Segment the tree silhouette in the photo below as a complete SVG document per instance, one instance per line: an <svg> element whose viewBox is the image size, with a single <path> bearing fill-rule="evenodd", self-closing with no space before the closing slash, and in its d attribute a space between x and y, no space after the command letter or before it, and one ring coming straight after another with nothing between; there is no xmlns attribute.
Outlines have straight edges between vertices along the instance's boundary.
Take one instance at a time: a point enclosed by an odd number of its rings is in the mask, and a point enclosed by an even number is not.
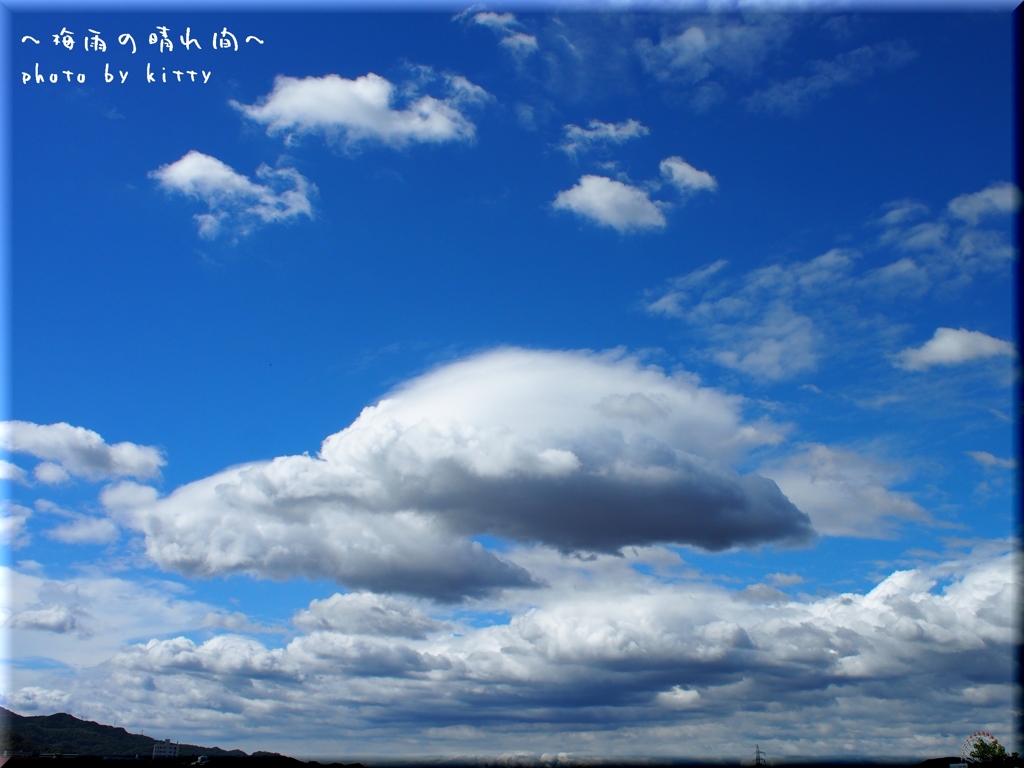
<svg viewBox="0 0 1024 768"><path fill-rule="evenodd" d="M1009 756L1004 747L994 739L990 741L983 738L978 738L973 745L972 749L969 756L972 762L983 763L1001 763L1011 759L1017 759L1018 753L1014 752Z"/></svg>

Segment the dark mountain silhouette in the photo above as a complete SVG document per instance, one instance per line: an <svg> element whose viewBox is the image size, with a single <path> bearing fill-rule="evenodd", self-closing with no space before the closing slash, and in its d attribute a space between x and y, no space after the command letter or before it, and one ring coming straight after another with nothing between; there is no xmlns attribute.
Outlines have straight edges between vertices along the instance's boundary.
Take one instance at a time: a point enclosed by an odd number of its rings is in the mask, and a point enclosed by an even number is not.
<svg viewBox="0 0 1024 768"><path fill-rule="evenodd" d="M74 754L93 756L125 757L132 756L150 757L157 739L128 732L123 728L82 720L65 713L42 716L22 716L0 707L0 751L6 750L39 753ZM179 755L184 757L200 755L246 757L246 753L240 750L225 750L215 747L179 744Z"/></svg>

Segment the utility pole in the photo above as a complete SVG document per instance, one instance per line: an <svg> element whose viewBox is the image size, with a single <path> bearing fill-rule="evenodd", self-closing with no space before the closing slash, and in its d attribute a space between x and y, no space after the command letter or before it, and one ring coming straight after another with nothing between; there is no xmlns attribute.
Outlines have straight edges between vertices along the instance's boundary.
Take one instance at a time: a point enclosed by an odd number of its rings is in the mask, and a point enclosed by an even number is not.
<svg viewBox="0 0 1024 768"><path fill-rule="evenodd" d="M755 766L767 766L764 758L764 753L760 752L759 745L755 745Z"/></svg>

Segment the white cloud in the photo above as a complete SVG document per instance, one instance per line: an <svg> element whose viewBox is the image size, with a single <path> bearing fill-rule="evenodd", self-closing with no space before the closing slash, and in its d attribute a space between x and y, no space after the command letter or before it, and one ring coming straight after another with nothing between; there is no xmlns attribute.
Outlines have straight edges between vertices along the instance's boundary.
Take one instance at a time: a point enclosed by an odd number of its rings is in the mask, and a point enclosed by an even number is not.
<svg viewBox="0 0 1024 768"><path fill-rule="evenodd" d="M327 630L353 635L368 635L422 639L429 633L442 629L442 624L432 618L424 611L406 601L387 596L368 593L350 593L346 594L336 594L324 600L313 600L307 609L297 612L293 619L295 626L307 632Z"/></svg>
<svg viewBox="0 0 1024 768"><path fill-rule="evenodd" d="M508 12L504 13L499 13L488 11L483 11L474 14L470 17L472 22L484 26L501 33L506 33L521 26L517 20L514 14Z"/></svg>
<svg viewBox="0 0 1024 768"><path fill-rule="evenodd" d="M682 193L687 194L701 190L713 191L717 189L717 182L712 175L704 171L698 170L678 156L673 156L662 161L659 167L662 175Z"/></svg>
<svg viewBox="0 0 1024 768"><path fill-rule="evenodd" d="M903 257L882 267L870 271L863 276L861 283L866 289L873 290L887 297L912 297L917 298L923 296L931 286L932 280L927 270L920 265L912 258Z"/></svg>
<svg viewBox="0 0 1024 768"><path fill-rule="evenodd" d="M1003 231L979 228L980 221L991 214L1011 212L1016 206L1019 192L1013 183L999 182L983 190L955 197L938 216L929 219L927 206L912 200L896 200L883 207L884 213L874 222L881 227L879 244L902 252L895 261L869 271L858 281L864 290L888 298L923 296L930 291L940 293L958 293L978 272L1005 273L1013 262L1016 252Z"/></svg>
<svg viewBox="0 0 1024 768"><path fill-rule="evenodd" d="M210 611L201 618L200 624L203 628L214 629L225 629L235 633L258 634L290 634L285 627L277 625L266 625L254 622L246 615L239 611Z"/></svg>
<svg viewBox="0 0 1024 768"><path fill-rule="evenodd" d="M27 521L32 515L32 510L11 501L4 500L0 502L0 543L13 550L19 549L29 544L32 537L27 533Z"/></svg>
<svg viewBox="0 0 1024 768"><path fill-rule="evenodd" d="M698 385L684 375L670 376L620 355L502 349L453 363L410 382L363 412L350 427L324 440L319 456L289 456L235 467L179 488L163 499L128 483L103 492L102 499L117 521L144 534L148 554L162 567L197 576L243 572L265 577L328 577L351 588L448 598L534 583L525 571L464 538L484 533L524 541L542 541L565 550L615 551L624 546L673 541L711 549L803 540L810 532L807 519L768 481L753 475L739 475L729 465L755 446L778 443L782 436L769 422L743 423L740 399ZM141 498L124 499L129 490Z"/></svg>
<svg viewBox="0 0 1024 768"><path fill-rule="evenodd" d="M692 295L699 289L710 281L712 277L726 267L728 262L724 260L719 260L672 280L669 288L663 294L646 305L646 309L653 314L660 314L671 317L686 317L688 307L684 306L690 303Z"/></svg>
<svg viewBox="0 0 1024 768"><path fill-rule="evenodd" d="M887 488L900 478L900 470L884 462L849 450L818 444L805 446L803 452L761 468L760 472L776 481L787 497L809 515L817 531L823 535L886 538L892 535L892 520L929 521L931 516L907 494Z"/></svg>
<svg viewBox="0 0 1024 768"><path fill-rule="evenodd" d="M123 524L145 533L147 554L160 566L196 578L241 572L263 578L285 579L300 576L331 578L350 587L386 592L398 591L451 600L500 588L533 584L528 573L463 537L453 534L428 513L367 509L360 495L359 472L350 473L357 486L352 488L343 466L340 473L324 461L292 455L266 464L243 465L185 486L149 506L111 509Z"/></svg>
<svg viewBox="0 0 1024 768"><path fill-rule="evenodd" d="M78 668L99 664L111 658L125 643L142 637L163 636L204 627L204 617L217 612L209 604L181 599L181 585L149 579L145 584L105 575L81 575L64 580L47 578L40 574L0 567L0 605L6 617L5 624L10 627L9 650L13 658L45 659L57 664ZM36 675L33 684L40 683Z"/></svg>
<svg viewBox="0 0 1024 768"><path fill-rule="evenodd" d="M594 175L584 175L573 188L559 192L553 203L554 209L569 210L600 225L612 227L622 233L638 230L665 228L666 220L659 205L651 200L647 192L642 189L606 177Z"/></svg>
<svg viewBox="0 0 1024 768"><path fill-rule="evenodd" d="M663 36L656 44L647 38L637 41L636 48L646 69L663 81L677 80L689 85L704 84L722 87L708 79L717 72L748 75L753 74L771 53L783 45L790 35L792 20L783 14L755 13L738 20L734 17L713 16L691 22L682 32Z"/></svg>
<svg viewBox="0 0 1024 768"><path fill-rule="evenodd" d="M463 76L458 75L445 74L440 77L445 84L449 94L449 101L456 105L480 105L494 100L493 96L480 86L476 85ZM421 79L425 82L430 82L437 78L430 68L423 68Z"/></svg>
<svg viewBox="0 0 1024 768"><path fill-rule="evenodd" d="M940 327L935 332L932 338L919 348L907 348L898 353L893 362L895 366L908 370L921 371L936 365L957 365L976 360L999 356L1016 356L1015 346L1010 342L998 339L978 331Z"/></svg>
<svg viewBox="0 0 1024 768"><path fill-rule="evenodd" d="M1004 469L1016 469L1018 464L1017 460L1013 458L999 458L990 453L982 451L970 451L966 453L987 469L996 467Z"/></svg>
<svg viewBox="0 0 1024 768"><path fill-rule="evenodd" d="M108 445L97 432L63 423L42 425L21 421L0 422L0 444L7 452L27 454L55 465L46 467L35 477L45 483L63 477L58 470L92 481L129 477L145 480L160 477L160 468L167 463L158 448L126 442Z"/></svg>
<svg viewBox="0 0 1024 768"><path fill-rule="evenodd" d="M886 213L880 218L880 222L884 225L899 225L929 213L929 208L921 202L907 199L903 200L893 201L885 205Z"/></svg>
<svg viewBox="0 0 1024 768"><path fill-rule="evenodd" d="M762 583L749 585L735 595L735 599L753 602L768 603L785 603L791 600L790 596L775 587Z"/></svg>
<svg viewBox="0 0 1024 768"><path fill-rule="evenodd" d="M11 462L4 460L0 460L0 481L5 482L11 482L26 485L28 484L26 473L22 468Z"/></svg>
<svg viewBox="0 0 1024 768"><path fill-rule="evenodd" d="M1012 726L1019 562L1011 542L952 561L896 571L869 590L798 600L755 601L700 577L664 581L635 571L636 559L602 555L587 563L534 546L513 553L551 586L501 602L512 613L506 624L481 627L461 625L430 630L417 637L350 633L317 623L282 647L269 647L250 638L224 634L202 642L174 635L126 645L105 664L50 684L45 674L33 669L31 680L15 668L15 696L30 697L35 689L68 691L59 706L104 721L153 723L175 734L216 732L227 742L306 755L333 755L341 739L348 754L539 755L554 741L573 757L649 754L668 758L685 741L692 757L740 758L755 740L776 757L829 757L841 752L851 732L889 755L940 754L958 746L958 722L981 722L993 729ZM324 737L324 711L330 711L330 736ZM34 632L69 643L68 635Z"/></svg>
<svg viewBox="0 0 1024 768"><path fill-rule="evenodd" d="M93 517L85 515L75 514L71 522L56 527L45 532L47 538L69 544L106 544L117 540L120 534L116 525L108 518Z"/></svg>
<svg viewBox="0 0 1024 768"><path fill-rule="evenodd" d="M817 332L813 322L809 317L795 313L791 307L780 301L767 306L758 322L738 328L734 326L722 326L713 330L713 334L727 347L714 352L714 358L719 364L763 379L780 380L789 378L801 372L815 370L817 363L817 357L814 351L817 341Z"/></svg>
<svg viewBox="0 0 1024 768"><path fill-rule="evenodd" d="M730 317L747 317L764 313L779 302L790 303L800 298L811 297L817 300L823 295L838 288L852 285L850 271L857 257L856 252L842 249L834 249L807 261L773 265L753 270L742 277L736 288L722 273L728 262L719 260L671 280L666 288L647 303L646 308L655 314L688 319L694 322L709 322Z"/></svg>
<svg viewBox="0 0 1024 768"><path fill-rule="evenodd" d="M537 131L537 125L534 107L528 104L518 102L515 106L517 120L522 128L529 131Z"/></svg>
<svg viewBox="0 0 1024 768"><path fill-rule="evenodd" d="M74 631L79 628L77 619L67 606L59 605L50 605L31 610L25 610L13 615L8 622L9 628L39 630L61 634Z"/></svg>
<svg viewBox="0 0 1024 768"><path fill-rule="evenodd" d="M918 221L928 209L906 200L888 206L888 211L874 223L884 226L881 245L901 251L914 251L913 255L902 254L886 265L858 272L856 267L863 257L851 248L836 248L811 260L770 265L733 278L725 272L726 261L720 260L673 279L660 289L649 291L643 304L649 313L683 320L697 332L692 347L719 364L768 380L781 380L816 369L824 352L849 356L869 354L868 347L891 349L895 329L877 307L878 302L919 298L931 293L956 292L981 271L1005 273L1014 253L1002 232L982 230L953 221L946 213L934 221ZM919 369L984 357L1016 354L1012 343L975 332L945 329L922 347L888 354L897 367Z"/></svg>
<svg viewBox="0 0 1024 768"><path fill-rule="evenodd" d="M315 194L317 188L294 169L285 167L273 169L263 163L256 171L256 178L265 183L258 183L239 173L218 159L192 149L176 162L162 166L149 174L166 191L177 192L201 201L209 207L209 213L195 215L201 237L213 239L225 228L244 236L261 224L286 222L302 215L312 218L311 195Z"/></svg>
<svg viewBox="0 0 1024 768"><path fill-rule="evenodd" d="M1020 191L1015 184L1005 182L992 185L978 192L959 196L950 201L948 208L952 215L967 222L972 225L976 225L982 217L989 215L1012 213L1019 209L1021 198Z"/></svg>
<svg viewBox="0 0 1024 768"><path fill-rule="evenodd" d="M117 525L109 518L91 516L61 508L52 502L45 499L37 499L35 505L36 511L62 518L69 521L43 531L43 536L51 540L68 544L110 544L118 539L121 535Z"/></svg>
<svg viewBox="0 0 1024 768"><path fill-rule="evenodd" d="M499 13L489 11L473 12L472 8L454 17L454 20L469 19L471 23L486 27L494 32L500 39L499 44L521 61L539 49L537 38L522 31L523 26L511 12Z"/></svg>
<svg viewBox="0 0 1024 768"><path fill-rule="evenodd" d="M737 282L723 276L726 261L720 260L673 279L665 289L651 294L644 305L648 312L681 319L700 331L708 356L720 365L766 380L781 380L816 369L822 334L813 318L795 309L797 303L811 299L817 304L822 294L850 282L849 273L855 255L837 248L811 260L787 265L775 265L751 271Z"/></svg>
<svg viewBox="0 0 1024 768"><path fill-rule="evenodd" d="M710 46L707 35L700 26L691 26L679 35L661 40L657 47L644 47L645 59L649 65L655 62L666 64L669 69L686 73L686 79L696 82L707 77L713 66L705 57Z"/></svg>
<svg viewBox="0 0 1024 768"><path fill-rule="evenodd" d="M804 583L804 578L798 574L792 573L774 573L766 575L765 580L776 586L791 586Z"/></svg>
<svg viewBox="0 0 1024 768"><path fill-rule="evenodd" d="M564 126L565 139L559 148L571 156L575 156L577 152L586 151L595 146L610 144L620 144L632 139L638 138L649 134L649 129L633 119L629 119L620 123L607 123L596 120L590 120L586 129L571 123Z"/></svg>
<svg viewBox="0 0 1024 768"><path fill-rule="evenodd" d="M670 691L661 692L656 697L656 701L663 706L672 709L692 709L699 706L700 694L697 690L685 689L678 685L673 687Z"/></svg>
<svg viewBox="0 0 1024 768"><path fill-rule="evenodd" d="M37 481L50 485L54 485L61 484L70 480L70 473L60 465L52 462L41 462L33 469L33 474Z"/></svg>
<svg viewBox="0 0 1024 768"><path fill-rule="evenodd" d="M269 135L284 134L288 137L317 132L330 140L349 145L372 140L396 147L406 146L410 143L437 143L472 140L475 134L475 126L460 110L463 106L476 103L487 97L486 92L463 77L447 76L443 78L449 92L443 100L430 95L418 95L419 83L408 83L401 89L383 77L370 73L351 80L335 75L300 78L277 76L271 92L250 106L231 101L232 105L253 121L266 126ZM420 73L430 79L433 75L425 69Z"/></svg>
<svg viewBox="0 0 1024 768"><path fill-rule="evenodd" d="M664 228L667 224L662 208L668 207L667 203L652 200L647 190L602 176L588 174L583 176L573 188L559 192L553 203L555 210L569 210L596 223L617 229L620 233ZM685 196L702 189L712 191L717 188L717 182L708 172L698 170L676 155L662 161L660 165L661 176ZM630 126L631 121L618 125L592 122L589 133L575 126L567 126L567 142L561 147L568 152L575 152L577 148L598 141L621 141L636 134L641 125ZM657 181L648 183L649 188L657 189L661 184ZM611 136L625 137L610 140Z"/></svg>
<svg viewBox="0 0 1024 768"><path fill-rule="evenodd" d="M747 99L747 105L751 110L792 114L797 114L803 111L813 99L824 97L837 86L858 83L880 71L897 69L912 60L916 54L905 41L897 40L873 45L867 45L839 55L832 61L816 61L811 66L815 73L808 76L799 76L757 92Z"/></svg>
<svg viewBox="0 0 1024 768"><path fill-rule="evenodd" d="M504 38L498 43L518 58L524 58L530 54L537 51L539 47L536 37L522 32L516 32Z"/></svg>
<svg viewBox="0 0 1024 768"><path fill-rule="evenodd" d="M114 510L125 509L137 506L141 506L153 503L159 498L159 493L154 487L139 485L135 483L126 482L105 487L99 496L104 507Z"/></svg>
<svg viewBox="0 0 1024 768"><path fill-rule="evenodd" d="M898 244L902 249L916 251L939 249L944 246L950 233L950 228L945 222L937 221L919 223L902 232L902 237Z"/></svg>
<svg viewBox="0 0 1024 768"><path fill-rule="evenodd" d="M50 690L35 686L30 686L21 689L10 695L5 697L5 703L12 708L20 712L39 712L49 714L63 710L70 699L70 695L60 690Z"/></svg>

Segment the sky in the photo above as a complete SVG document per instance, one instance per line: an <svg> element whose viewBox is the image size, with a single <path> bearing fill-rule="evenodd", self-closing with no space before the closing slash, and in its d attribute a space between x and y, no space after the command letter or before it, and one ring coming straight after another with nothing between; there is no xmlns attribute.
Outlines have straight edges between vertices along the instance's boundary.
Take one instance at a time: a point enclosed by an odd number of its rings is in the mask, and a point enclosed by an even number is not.
<svg viewBox="0 0 1024 768"><path fill-rule="evenodd" d="M503 9L480 5L432 12L20 11L6 18L10 111L3 450L2 705L24 715L67 713L186 743L336 759L465 758L512 763L618 758L753 760L755 743L773 760L818 757L917 759L957 754L968 734L985 729L1015 750L1021 708L1013 655L1020 640L1016 422L1015 223L1022 196L1014 181L1012 19L1007 11L928 13Z"/></svg>

